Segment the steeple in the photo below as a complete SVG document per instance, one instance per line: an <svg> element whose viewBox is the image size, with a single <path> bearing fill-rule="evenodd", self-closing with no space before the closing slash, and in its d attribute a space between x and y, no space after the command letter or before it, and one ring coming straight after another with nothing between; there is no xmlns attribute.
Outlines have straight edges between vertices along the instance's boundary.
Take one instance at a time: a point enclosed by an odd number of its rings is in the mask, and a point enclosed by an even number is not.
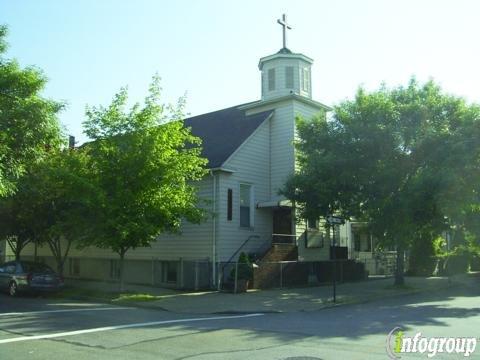
<svg viewBox="0 0 480 360"><path fill-rule="evenodd" d="M314 60L300 53L294 53L287 48L287 30L293 29L287 22L285 13L281 19L276 20L282 27L283 46L277 53L261 58L258 65L262 75L261 86L262 84L262 100L266 100L291 94L295 94L309 98L312 98L311 89L311 66Z"/></svg>
<svg viewBox="0 0 480 360"><path fill-rule="evenodd" d="M286 29L291 30L292 28L291 26L287 24L286 16L284 13L282 16L282 20L278 19L277 18L277 23L281 25L282 26L283 34L283 46L282 50L290 51L287 49L286 42Z"/></svg>

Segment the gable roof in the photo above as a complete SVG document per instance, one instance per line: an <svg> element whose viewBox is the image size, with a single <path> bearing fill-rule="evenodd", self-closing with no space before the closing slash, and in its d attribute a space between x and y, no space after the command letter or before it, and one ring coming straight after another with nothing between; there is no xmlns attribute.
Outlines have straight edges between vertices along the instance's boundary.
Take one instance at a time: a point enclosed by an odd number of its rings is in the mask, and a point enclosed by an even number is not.
<svg viewBox="0 0 480 360"><path fill-rule="evenodd" d="M273 113L273 110L258 113L248 116L245 115L245 111L238 108L247 104L243 104L236 106L188 118L184 120L184 126L191 128L192 134L202 139L202 156L209 159L208 168L219 168L247 138Z"/></svg>

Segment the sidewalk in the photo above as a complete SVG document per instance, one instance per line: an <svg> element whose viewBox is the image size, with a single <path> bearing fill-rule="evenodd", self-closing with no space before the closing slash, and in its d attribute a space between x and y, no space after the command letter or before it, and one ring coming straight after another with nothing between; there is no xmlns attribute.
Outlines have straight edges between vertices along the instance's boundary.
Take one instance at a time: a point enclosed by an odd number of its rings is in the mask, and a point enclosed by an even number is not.
<svg viewBox="0 0 480 360"><path fill-rule="evenodd" d="M203 292L189 293L166 289L143 286L128 286L126 290L154 296L154 301L128 301L128 304L179 313L236 313L313 311L328 307L335 306L332 301L332 285L314 287L267 290L252 290L242 294L234 294L218 292ZM461 277L449 279L445 277L432 277L428 278L414 277L406 277L406 287L398 288L393 287L393 279L370 279L362 282L337 284L337 305L366 302L371 300L422 292L430 292L440 290L467 281ZM108 292L105 283L97 283L97 286ZM111 288L115 288L116 284L110 284ZM76 285L88 285L86 281L85 283Z"/></svg>

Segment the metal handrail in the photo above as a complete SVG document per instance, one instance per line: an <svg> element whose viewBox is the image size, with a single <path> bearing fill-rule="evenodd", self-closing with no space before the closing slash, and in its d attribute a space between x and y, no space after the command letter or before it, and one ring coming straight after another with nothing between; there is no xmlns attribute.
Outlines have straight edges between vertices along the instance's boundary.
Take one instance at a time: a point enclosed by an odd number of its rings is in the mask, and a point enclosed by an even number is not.
<svg viewBox="0 0 480 360"><path fill-rule="evenodd" d="M222 271L224 267L231 262L232 262L233 258L238 254L243 247L244 246L253 238L260 238L260 236L256 235L250 235L240 246L233 254L225 264L222 269Z"/></svg>
<svg viewBox="0 0 480 360"><path fill-rule="evenodd" d="M246 244L253 238L260 238L260 236L258 235L250 235L240 246L233 254L228 260L227 262L222 265L221 272L221 277L219 277L218 288L219 290L222 282L223 282L224 272L225 267L230 264L235 257Z"/></svg>

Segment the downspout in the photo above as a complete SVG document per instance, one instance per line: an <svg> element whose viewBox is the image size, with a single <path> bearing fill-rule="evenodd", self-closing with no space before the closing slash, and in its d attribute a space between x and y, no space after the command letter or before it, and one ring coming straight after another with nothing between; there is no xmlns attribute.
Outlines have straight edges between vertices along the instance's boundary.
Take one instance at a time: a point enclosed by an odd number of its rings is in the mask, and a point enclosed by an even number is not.
<svg viewBox="0 0 480 360"><path fill-rule="evenodd" d="M217 210L216 201L216 196L217 184L216 177L213 172L211 169L210 174L213 179L213 216L212 247L212 283L214 287L216 284L216 276L217 278L216 269L216 214L216 208Z"/></svg>

